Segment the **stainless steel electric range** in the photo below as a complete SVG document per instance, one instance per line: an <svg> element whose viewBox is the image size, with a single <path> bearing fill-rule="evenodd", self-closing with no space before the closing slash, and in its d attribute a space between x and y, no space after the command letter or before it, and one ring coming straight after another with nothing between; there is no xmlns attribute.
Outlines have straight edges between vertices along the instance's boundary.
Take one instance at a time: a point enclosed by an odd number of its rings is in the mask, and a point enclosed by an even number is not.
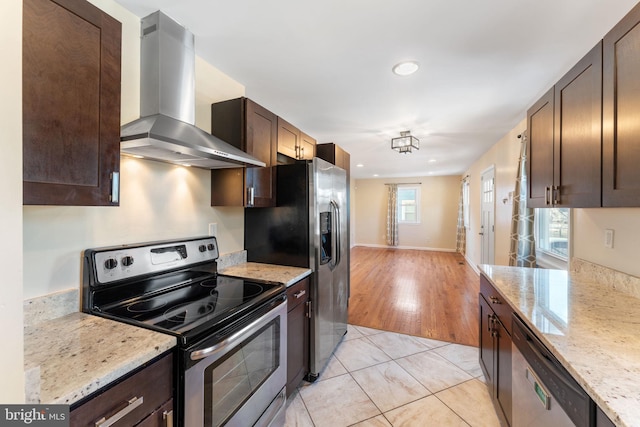
<svg viewBox="0 0 640 427"><path fill-rule="evenodd" d="M283 425L286 376L286 297L284 285L270 282L250 281L218 275L216 263L219 254L216 240L213 236L180 240L165 241L89 249L84 252L83 291L83 311L93 314L174 335L178 343L176 373L176 408L178 424L186 427Z"/></svg>

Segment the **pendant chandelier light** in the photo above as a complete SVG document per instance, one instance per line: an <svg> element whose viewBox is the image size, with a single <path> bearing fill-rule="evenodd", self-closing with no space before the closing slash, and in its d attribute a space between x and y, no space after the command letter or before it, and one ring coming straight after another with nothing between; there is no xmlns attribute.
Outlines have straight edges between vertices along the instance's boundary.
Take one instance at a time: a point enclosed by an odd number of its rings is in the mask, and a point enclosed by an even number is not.
<svg viewBox="0 0 640 427"><path fill-rule="evenodd" d="M413 149L419 150L419 140L415 137L410 134L410 131L404 131L400 133L401 137L392 138L391 143L391 148L399 152L404 154L411 153Z"/></svg>

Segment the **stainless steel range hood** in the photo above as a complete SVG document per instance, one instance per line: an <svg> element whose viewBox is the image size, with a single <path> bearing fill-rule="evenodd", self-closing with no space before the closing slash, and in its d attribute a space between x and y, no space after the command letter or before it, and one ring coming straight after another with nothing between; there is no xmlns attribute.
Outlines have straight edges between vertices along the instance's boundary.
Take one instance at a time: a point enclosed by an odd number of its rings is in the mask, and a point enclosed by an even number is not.
<svg viewBox="0 0 640 427"><path fill-rule="evenodd" d="M121 151L127 154L177 164L182 164L209 169L213 169L246 166L264 166L266 164L195 126L195 55L193 34L161 12L157 11L141 20L141 118L121 127Z"/></svg>

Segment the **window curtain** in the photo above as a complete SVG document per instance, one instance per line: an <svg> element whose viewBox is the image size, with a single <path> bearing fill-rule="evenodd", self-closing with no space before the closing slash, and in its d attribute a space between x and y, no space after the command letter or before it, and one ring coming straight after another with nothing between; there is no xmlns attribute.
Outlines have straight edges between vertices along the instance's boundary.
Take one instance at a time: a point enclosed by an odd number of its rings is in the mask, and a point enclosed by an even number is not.
<svg viewBox="0 0 640 427"><path fill-rule="evenodd" d="M465 255L466 251L466 232L464 216L464 191L467 178L466 177L461 180L460 189L458 209L457 226L457 233L456 252Z"/></svg>
<svg viewBox="0 0 640 427"><path fill-rule="evenodd" d="M398 246L398 221L397 204L398 184L388 184L388 198L387 213L386 236L387 245L392 246Z"/></svg>
<svg viewBox="0 0 640 427"><path fill-rule="evenodd" d="M528 191L526 170L527 164L527 136L526 131L522 134L521 141L521 149L516 182L513 200L509 262L509 266L528 267L536 267L536 259L534 229L534 209L527 207L527 191Z"/></svg>

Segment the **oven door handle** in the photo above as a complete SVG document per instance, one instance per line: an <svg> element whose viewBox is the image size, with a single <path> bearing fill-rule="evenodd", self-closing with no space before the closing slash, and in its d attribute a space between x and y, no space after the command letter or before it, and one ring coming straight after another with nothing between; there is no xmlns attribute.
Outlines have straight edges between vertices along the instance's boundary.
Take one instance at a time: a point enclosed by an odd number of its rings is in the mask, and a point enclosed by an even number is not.
<svg viewBox="0 0 640 427"><path fill-rule="evenodd" d="M228 347L232 346L239 342L243 341L247 336L253 334L257 328L264 323L268 323L273 315L273 310L270 311L238 331L231 335L223 341L207 348L195 351L190 354L190 359L193 361L201 360ZM284 296L285 300L286 302L286 296Z"/></svg>

